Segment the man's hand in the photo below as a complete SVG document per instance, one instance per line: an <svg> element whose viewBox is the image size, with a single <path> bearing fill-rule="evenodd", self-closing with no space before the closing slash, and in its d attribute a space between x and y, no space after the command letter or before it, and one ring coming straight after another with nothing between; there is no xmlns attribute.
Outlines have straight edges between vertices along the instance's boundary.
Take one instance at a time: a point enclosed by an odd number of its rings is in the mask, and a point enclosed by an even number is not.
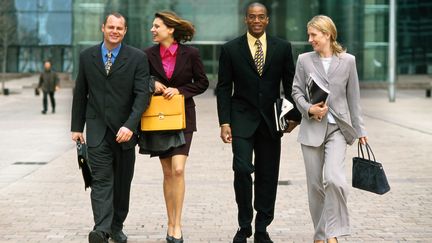
<svg viewBox="0 0 432 243"><path fill-rule="evenodd" d="M223 142L226 143L231 143L232 141L232 136L231 129L229 125L224 125L222 126L221 127L221 131L220 136Z"/></svg>
<svg viewBox="0 0 432 243"><path fill-rule="evenodd" d="M126 127L121 127L116 135L116 142L120 143L127 142L132 138L133 134L133 132L131 130Z"/></svg>
<svg viewBox="0 0 432 243"><path fill-rule="evenodd" d="M300 124L301 123L292 120L288 120L288 128L283 132L285 133L289 133L294 130L294 128Z"/></svg>
<svg viewBox="0 0 432 243"><path fill-rule="evenodd" d="M85 139L84 138L83 133L79 132L72 132L72 140L76 142L78 139L82 142L80 143L85 143Z"/></svg>

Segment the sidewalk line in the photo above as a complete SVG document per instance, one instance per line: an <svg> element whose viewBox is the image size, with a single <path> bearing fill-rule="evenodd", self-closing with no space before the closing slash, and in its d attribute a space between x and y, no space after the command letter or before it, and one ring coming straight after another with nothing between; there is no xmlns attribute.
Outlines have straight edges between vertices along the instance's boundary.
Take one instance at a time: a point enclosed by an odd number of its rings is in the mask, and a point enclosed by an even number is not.
<svg viewBox="0 0 432 243"><path fill-rule="evenodd" d="M373 115L363 114L366 117L373 119L378 120L398 126L409 130L416 131L423 134L430 135L432 136L432 132L424 131L419 129L404 125L401 124L396 122L390 121L389 120L374 116Z"/></svg>

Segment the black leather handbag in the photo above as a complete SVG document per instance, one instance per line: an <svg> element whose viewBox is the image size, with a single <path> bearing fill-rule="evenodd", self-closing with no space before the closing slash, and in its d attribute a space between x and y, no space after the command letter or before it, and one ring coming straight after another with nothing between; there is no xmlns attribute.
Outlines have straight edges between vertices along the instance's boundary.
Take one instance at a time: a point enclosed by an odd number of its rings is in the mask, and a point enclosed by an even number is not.
<svg viewBox="0 0 432 243"><path fill-rule="evenodd" d="M352 187L356 188L382 195L389 191L390 187L385 173L383 167L381 163L377 162L371 148L367 142L365 146L368 158L366 160L363 150L363 146L359 141L358 146L358 157L353 157L352 178ZM369 154L372 154L373 159L372 161ZM361 157L359 156L361 152Z"/></svg>

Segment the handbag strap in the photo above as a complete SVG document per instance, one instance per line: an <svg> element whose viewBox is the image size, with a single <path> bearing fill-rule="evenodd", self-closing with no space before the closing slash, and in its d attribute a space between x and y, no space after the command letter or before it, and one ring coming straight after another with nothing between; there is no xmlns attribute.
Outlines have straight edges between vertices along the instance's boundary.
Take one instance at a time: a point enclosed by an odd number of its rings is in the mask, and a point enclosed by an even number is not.
<svg viewBox="0 0 432 243"><path fill-rule="evenodd" d="M366 152L368 156L368 160L370 160L370 154L372 154L373 160L375 163L376 161L375 156L369 144L367 142L364 146L366 147ZM358 157L360 157L360 152L361 154L361 158L365 158L364 155L363 149L363 145L362 145L359 140L358 145Z"/></svg>

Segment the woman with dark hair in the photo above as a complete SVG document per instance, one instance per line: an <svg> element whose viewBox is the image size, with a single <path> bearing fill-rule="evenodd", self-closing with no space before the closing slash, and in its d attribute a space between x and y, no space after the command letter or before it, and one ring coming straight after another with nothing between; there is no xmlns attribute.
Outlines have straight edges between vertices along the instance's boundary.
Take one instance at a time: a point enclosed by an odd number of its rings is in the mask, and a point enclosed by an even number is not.
<svg viewBox="0 0 432 243"><path fill-rule="evenodd" d="M158 154L161 163L164 176L163 187L164 195L168 217L167 242L183 243L183 237L181 229L181 217L185 191L184 170L192 140L193 132L196 131L196 122L195 105L193 97L202 93L208 88L209 82L204 70L204 67L197 49L190 46L181 44L191 40L195 32L195 29L191 22L182 19L173 12L163 11L156 13L151 30L153 40L157 44L145 50L150 64L150 71L152 76L155 77L155 93L160 94L167 99L171 99L175 94L182 94L185 98L186 127L183 131L186 142L185 145L169 150L162 154Z"/></svg>

